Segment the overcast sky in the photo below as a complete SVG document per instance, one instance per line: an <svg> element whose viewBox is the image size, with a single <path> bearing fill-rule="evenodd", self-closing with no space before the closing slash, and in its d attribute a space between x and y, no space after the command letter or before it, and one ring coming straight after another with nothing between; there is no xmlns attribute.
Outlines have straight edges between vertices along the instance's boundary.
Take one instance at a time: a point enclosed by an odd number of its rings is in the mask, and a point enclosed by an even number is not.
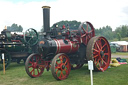
<svg viewBox="0 0 128 85"><path fill-rule="evenodd" d="M51 19L50 20L50 25L51 25L62 20L73 20L82 21L80 22L88 21L92 23L95 28L99 28L107 25L111 26L113 30L117 27L121 25L128 25L128 0L0 0L0 31L3 30L5 25L7 26L11 26L14 22L15 23L22 26L24 29L25 30L29 28L33 28L39 31L41 28L43 24L43 15L41 6L48 5L51 7L50 12Z"/></svg>

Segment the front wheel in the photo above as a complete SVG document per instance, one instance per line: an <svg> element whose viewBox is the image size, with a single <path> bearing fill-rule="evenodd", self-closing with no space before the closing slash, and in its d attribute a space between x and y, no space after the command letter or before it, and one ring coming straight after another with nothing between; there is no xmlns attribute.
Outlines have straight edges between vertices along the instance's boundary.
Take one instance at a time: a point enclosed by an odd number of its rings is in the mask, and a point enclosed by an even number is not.
<svg viewBox="0 0 128 85"><path fill-rule="evenodd" d="M70 72L71 68L70 62L68 56L66 54L62 53L61 53L59 54L58 54L53 58L51 66L51 69L53 77L58 80L63 80L67 78Z"/></svg>
<svg viewBox="0 0 128 85"><path fill-rule="evenodd" d="M26 72L30 77L35 78L33 77L38 77L43 73L45 66L45 64L43 60L39 54L31 54L27 59L25 63L25 68Z"/></svg>

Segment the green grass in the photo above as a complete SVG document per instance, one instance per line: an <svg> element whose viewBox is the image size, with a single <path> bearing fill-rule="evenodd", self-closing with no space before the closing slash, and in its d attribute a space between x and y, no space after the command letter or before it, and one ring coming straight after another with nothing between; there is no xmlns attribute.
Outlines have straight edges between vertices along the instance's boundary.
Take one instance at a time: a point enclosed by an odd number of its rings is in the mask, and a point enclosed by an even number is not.
<svg viewBox="0 0 128 85"><path fill-rule="evenodd" d="M51 71L47 72L48 71L44 71L44 72L40 77L36 78L31 78L27 75L25 71L24 64L20 64L12 63L11 64L7 70L6 69L6 73L4 76L3 71L0 71L0 85L91 85L90 80L90 76L89 71L87 65L83 66L82 68L77 70L73 70L71 71L69 76L66 80L58 81L57 80L53 78ZM113 67L108 69L104 72L93 72L94 75L93 76L94 85L128 85L128 65L122 65L118 67Z"/></svg>
<svg viewBox="0 0 128 85"><path fill-rule="evenodd" d="M128 41L128 37L124 37L126 38L121 38L121 41ZM115 41L119 41L117 40L119 39L115 38L112 40L107 40L110 42Z"/></svg>
<svg viewBox="0 0 128 85"><path fill-rule="evenodd" d="M117 53L112 53L112 55L127 55L128 57L128 52L115 52Z"/></svg>

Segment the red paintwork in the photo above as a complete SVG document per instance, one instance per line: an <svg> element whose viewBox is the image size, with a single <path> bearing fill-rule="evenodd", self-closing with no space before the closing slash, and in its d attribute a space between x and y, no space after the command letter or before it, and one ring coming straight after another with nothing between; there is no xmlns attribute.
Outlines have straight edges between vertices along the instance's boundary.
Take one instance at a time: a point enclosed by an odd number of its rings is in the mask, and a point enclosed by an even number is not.
<svg viewBox="0 0 128 85"><path fill-rule="evenodd" d="M67 44L65 43L63 39L57 39L59 40L55 39L54 39L57 45L56 53L73 53L78 51L79 45L78 43L77 45L77 42L70 41L69 39L64 39L69 43Z"/></svg>
<svg viewBox="0 0 128 85"><path fill-rule="evenodd" d="M22 42L19 40L10 40L13 42Z"/></svg>

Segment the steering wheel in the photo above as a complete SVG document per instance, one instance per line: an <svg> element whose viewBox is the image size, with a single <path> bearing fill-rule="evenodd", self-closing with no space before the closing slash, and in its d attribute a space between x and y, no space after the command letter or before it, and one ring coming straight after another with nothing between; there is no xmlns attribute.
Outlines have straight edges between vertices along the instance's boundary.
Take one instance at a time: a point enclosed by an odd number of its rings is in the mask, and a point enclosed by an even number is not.
<svg viewBox="0 0 128 85"><path fill-rule="evenodd" d="M38 34L36 30L32 28L30 28L26 30L24 34L24 39L25 43L26 43L31 46L35 46L33 45L37 44L38 40Z"/></svg>

